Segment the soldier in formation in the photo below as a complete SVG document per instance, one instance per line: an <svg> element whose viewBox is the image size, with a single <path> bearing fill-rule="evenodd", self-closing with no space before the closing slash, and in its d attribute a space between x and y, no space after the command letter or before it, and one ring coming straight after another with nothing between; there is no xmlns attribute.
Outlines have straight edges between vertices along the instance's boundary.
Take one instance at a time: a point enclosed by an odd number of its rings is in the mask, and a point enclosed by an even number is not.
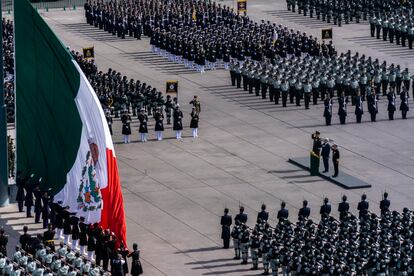
<svg viewBox="0 0 414 276"><path fill-rule="evenodd" d="M286 0L287 4L287 10L308 16L312 18L316 17L316 19L325 21L328 23L332 23L341 27L344 21L346 25L353 22L358 23L362 20L367 20L368 16L372 15L375 9L382 9L382 1L368 0L354 0L350 1L342 0Z"/></svg>
<svg viewBox="0 0 414 276"><path fill-rule="evenodd" d="M154 6L148 1L137 1L133 2L121 1L116 2L96 1L89 0L85 5L85 15L88 23L95 26L115 33L113 25L121 26L121 38L123 33L129 33L129 28L134 25L128 22L141 21L144 34L149 36L152 51L174 62L182 63L189 68L195 68L202 73L205 69L214 70L219 67L227 68L230 60L237 60L241 66L246 59L253 59L259 61L264 57L270 58L275 55L297 55L306 54L313 55L320 50L321 46L317 39L300 32L289 29L285 26L263 21L259 23L253 21L246 16L240 15L228 6L223 6L214 2L197 2L186 0L171 2L161 2ZM274 44L274 37L278 36L278 43Z"/></svg>
<svg viewBox="0 0 414 276"><path fill-rule="evenodd" d="M308 109L311 101L315 104L322 100L324 104L324 111L325 123L329 126L332 116L332 107L337 104L340 124L345 124L348 113L348 103L355 107L356 122L361 123L363 112L363 102L367 102L367 109L372 117L372 121L375 121L379 108L380 97L388 98L388 92L400 94L403 87L405 92L403 96L406 101L411 81L411 76L407 68L402 71L399 65L388 65L385 61L380 63L378 59L374 59L355 53L353 56L349 50L347 53L332 57L318 56L296 57L284 58L277 56L272 59L259 62L248 60L241 66L236 62L232 62L230 74L233 79L232 84L236 85L235 76L236 67L240 67L243 75L243 89L251 94L255 91L256 96L262 95L262 99L267 99L267 91L269 91L269 100L278 106L280 96L282 96L282 106L286 107L288 103L288 97L291 104L296 102L296 106L300 106L302 97L305 102L305 109ZM404 104L403 109L409 111Z"/></svg>
<svg viewBox="0 0 414 276"><path fill-rule="evenodd" d="M391 43L395 43L404 47L413 48L414 32L413 1L407 1L402 2L394 1L382 1L384 8L373 11L369 19L370 25L370 33L371 37L375 37L378 39L382 39Z"/></svg>
<svg viewBox="0 0 414 276"><path fill-rule="evenodd" d="M246 223L238 221L232 230L232 234L240 244L246 244L247 240L252 262L252 270L259 270L259 263L262 262L263 275L268 275L271 271L273 275L277 275L281 271L285 275L409 275L414 269L413 255L411 248L413 213L405 207L401 213L390 210L391 202L388 197L388 193L384 193L380 205L381 215L377 215L369 211L369 204L364 194L357 206L360 215L356 216L349 211L350 207L345 194L338 206L339 220L330 215L331 209L329 201L325 199L320 212L322 216L318 224L302 214L295 224L284 218L279 220L273 228L266 220L259 218L253 228L248 227ZM242 264L246 264L245 255ZM305 214L311 213L309 208ZM246 233L250 233L249 238Z"/></svg>
<svg viewBox="0 0 414 276"><path fill-rule="evenodd" d="M109 68L106 74L98 70L93 60L84 59L80 53L73 51L71 53L77 61L92 85L104 110L110 132L112 133L112 129L113 119L121 118L122 126L122 133L124 137L124 143L129 143L132 132L131 125L133 119L131 115L137 118L139 122L139 141L144 142L148 141L148 132L149 116L153 116L156 140L162 140L164 129L164 118L167 117L167 125L171 123L171 118L173 118L173 130L176 131L176 138L180 140L182 135L183 125L182 120L183 116L182 112L178 107L177 97L173 98L169 94L165 99L161 92L145 83L141 83L139 80L129 79L118 72ZM201 110L201 102L196 94L190 104L195 108L195 112L191 112L191 120L190 127L192 130L194 138L198 137L198 128L199 114Z"/></svg>
<svg viewBox="0 0 414 276"><path fill-rule="evenodd" d="M24 225L23 232L19 239L20 246L16 246L15 250L12 255L8 257L5 250L2 246L7 243L7 236L2 228L0 230L0 271L2 275L45 275L49 276L56 275L69 275L73 276L80 275L125 275L129 272L125 261L127 257L132 257L132 266L131 275L135 276L143 274L143 270L139 258L138 244L134 243L131 253L121 242L119 249L112 248L110 259L111 267L106 268L93 260L86 257L77 250L76 246L72 246L61 243L56 251L54 246L52 225L43 235L39 234L35 236L28 235L28 228ZM103 237L105 241L103 248L105 251L111 240L107 240ZM98 235L105 233L97 231Z"/></svg>

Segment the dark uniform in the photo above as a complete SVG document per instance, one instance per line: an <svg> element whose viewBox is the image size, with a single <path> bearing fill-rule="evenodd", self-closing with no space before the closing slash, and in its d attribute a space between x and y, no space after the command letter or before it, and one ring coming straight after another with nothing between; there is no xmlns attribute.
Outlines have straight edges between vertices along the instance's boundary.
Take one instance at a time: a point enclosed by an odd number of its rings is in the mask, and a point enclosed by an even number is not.
<svg viewBox="0 0 414 276"><path fill-rule="evenodd" d="M408 100L408 93L406 89L404 88L400 95L401 102L400 105L400 110L402 113L402 118L405 119L406 119L407 113L409 111Z"/></svg>
<svg viewBox="0 0 414 276"><path fill-rule="evenodd" d="M345 124L347 113L347 107L346 109L348 98L344 96L342 96L338 98L338 104L339 106L338 113L340 120L340 124Z"/></svg>
<svg viewBox="0 0 414 276"><path fill-rule="evenodd" d="M388 108L387 106L389 120L393 120L394 118L394 113L396 110L396 105L395 101L396 97L395 93L390 91L387 95L388 103Z"/></svg>
<svg viewBox="0 0 414 276"><path fill-rule="evenodd" d="M334 175L331 177L337 177L339 172L339 162L340 154L338 149L336 145L334 143L334 146L332 148L332 160L334 168Z"/></svg>
<svg viewBox="0 0 414 276"><path fill-rule="evenodd" d="M7 256L7 252L8 236L4 233L4 229L2 228L0 228L0 252L1 254L2 252L3 256Z"/></svg>
<svg viewBox="0 0 414 276"><path fill-rule="evenodd" d="M221 217L221 222L220 222L222 227L221 238L222 240L223 238L223 248L227 249L229 248L230 240L230 227L232 224L232 217L226 213Z"/></svg>
<svg viewBox="0 0 414 276"><path fill-rule="evenodd" d="M320 207L320 214L323 218L325 216L329 216L331 211L331 206L325 198L324 204Z"/></svg>
<svg viewBox="0 0 414 276"><path fill-rule="evenodd" d="M369 207L369 203L366 200L366 196L364 195L363 194L362 199L358 204L358 205L357 209L359 210L359 216L360 220L363 216L367 215Z"/></svg>
<svg viewBox="0 0 414 276"><path fill-rule="evenodd" d="M324 101L324 111L323 115L325 118L325 122L327 126L331 125L332 111L332 101L328 96Z"/></svg>

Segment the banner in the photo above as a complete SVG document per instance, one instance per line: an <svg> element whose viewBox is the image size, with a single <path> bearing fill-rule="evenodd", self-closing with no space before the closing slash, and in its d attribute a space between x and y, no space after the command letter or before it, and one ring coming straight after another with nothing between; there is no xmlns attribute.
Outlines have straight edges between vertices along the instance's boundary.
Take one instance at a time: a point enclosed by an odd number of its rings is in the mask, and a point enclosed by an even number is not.
<svg viewBox="0 0 414 276"><path fill-rule="evenodd" d="M237 0L237 10L239 13L246 12L247 12L247 0Z"/></svg>
<svg viewBox="0 0 414 276"><path fill-rule="evenodd" d="M166 93L171 95L173 97L177 97L178 95L178 81L176 80L168 80L166 83Z"/></svg>
<svg viewBox="0 0 414 276"><path fill-rule="evenodd" d="M327 29L322 29L322 39L332 39L333 35L333 31L332 28L325 28Z"/></svg>
<svg viewBox="0 0 414 276"><path fill-rule="evenodd" d="M89 59L93 59L94 57L94 47L92 46L93 47L89 47L83 48L83 54L84 58Z"/></svg>

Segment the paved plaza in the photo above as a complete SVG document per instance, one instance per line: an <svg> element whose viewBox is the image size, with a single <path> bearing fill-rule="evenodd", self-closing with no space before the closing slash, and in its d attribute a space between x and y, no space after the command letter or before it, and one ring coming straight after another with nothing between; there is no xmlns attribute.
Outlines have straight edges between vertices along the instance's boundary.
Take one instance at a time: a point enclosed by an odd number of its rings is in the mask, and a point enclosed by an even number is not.
<svg viewBox="0 0 414 276"><path fill-rule="evenodd" d="M404 206L414 210L414 110L408 113L408 120L401 120L401 112L396 112L396 121L388 121L385 98L380 99L377 123L370 123L368 111L363 115L363 124L356 124L352 106L348 107L347 125L340 125L335 104L333 114L333 125L326 127L323 116L323 105L311 106L310 110L290 105L286 109L231 86L228 71L220 70L199 74L151 53L148 37L138 41L131 38L121 40L103 31L86 24L83 9L57 10L41 11L46 21L68 47L80 51L82 47L94 46L98 69L103 71L112 68L131 78L138 79L165 92L165 81L177 79L179 83L179 99L184 115L184 140L178 142L170 126L165 131L165 141L154 141L153 122L150 118L150 142L138 143L138 122L134 118L132 144L122 144L121 123L116 120L113 136L121 177L127 220L128 240L130 247L134 241L140 246L145 275L257 275L260 271L249 271L250 265L243 266L232 260L233 250L221 249L219 218L226 206L234 217L240 204L244 206L249 216L248 226L254 226L257 211L262 203L266 203L271 216L271 225L276 222L276 212L285 200L294 221L304 198L309 201L312 218L319 220L319 207L326 195L334 206L334 216L338 216L336 209L342 195L347 194L353 211L363 192L367 194L373 211L379 212L378 205L384 190L390 193L391 208L401 211ZM309 173L287 162L290 157L308 156L312 143L311 134L318 129L323 137L329 137L339 144L341 155L341 170L372 185L370 189L346 190L318 177L309 176ZM413 72L414 51L368 37L370 28L367 23L334 27L334 42L339 53L348 49L409 68ZM248 3L248 13L251 18L270 20L320 37L321 21L286 11L285 1L254 0ZM26 221L14 205L0 210L0 223L6 223L15 238ZM198 139L192 140L189 127L191 107L188 103L194 95L199 95L202 105ZM234 1L222 1L218 3L232 6Z"/></svg>

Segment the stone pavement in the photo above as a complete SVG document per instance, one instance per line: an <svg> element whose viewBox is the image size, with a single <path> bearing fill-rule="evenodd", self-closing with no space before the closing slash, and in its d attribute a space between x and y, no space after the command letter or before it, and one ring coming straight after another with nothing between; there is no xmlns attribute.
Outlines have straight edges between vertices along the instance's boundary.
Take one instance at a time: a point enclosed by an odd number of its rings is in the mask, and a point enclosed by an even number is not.
<svg viewBox="0 0 414 276"><path fill-rule="evenodd" d="M378 204L383 191L389 191L393 209L401 210L405 207L414 208L412 203L414 188L413 152L414 116L409 113L409 119L390 122L386 119L386 101L381 99L379 119L376 123L367 122L368 114L364 115L363 124L356 124L352 110L348 118L351 123L341 126L336 115L333 119L333 126L324 126L322 105L312 106L310 110L290 106L285 109L257 98L229 85L229 73L219 70L201 75L190 71L183 66L171 63L151 53L148 38L138 41L127 39L122 41L102 31L84 24L83 10L41 12L45 18L65 44L74 49L95 45L96 64L102 71L110 67L132 78L141 80L164 91L166 80L175 79L179 80L179 98L184 114L184 138L182 142L176 141L169 126L165 132L166 138L163 142L154 141L154 132L150 132L150 142L138 143L137 122L132 123L134 134L131 145L121 144L121 124L115 121L114 137L125 201L129 243L138 242L141 248L145 275L258 275L246 266L239 265L239 261L232 261L233 251L221 249L219 219L224 207L228 207L234 218L240 204L244 205L249 216L248 225L253 226L257 211L262 203L266 203L271 214L271 224L275 223L275 213L282 201L286 201L292 218L296 217L303 199L307 199L310 204L312 218L319 219L318 213L323 197L328 196L334 204L334 214L337 215L336 206L343 193L347 194L354 211L362 193L367 193L373 211L378 212ZM318 177L312 177L306 172L287 162L290 157L307 156L312 143L309 135L317 129L340 145L342 170L372 185L371 189L345 190ZM414 52L406 56L395 56L376 48L377 42L373 39L371 44L361 42L368 32L368 25L352 25L333 29L337 50L351 49L406 66L413 56ZM319 36L320 29L285 16L279 16L285 8L285 1L271 2L260 0L248 4L249 16L258 19L269 19ZM194 95L199 95L203 104L200 120L199 139L193 140L190 136L189 124L191 107L188 103ZM21 220L12 207L0 210L0 222L12 225L14 230L20 230L15 220ZM220 2L232 5L230 1Z"/></svg>

